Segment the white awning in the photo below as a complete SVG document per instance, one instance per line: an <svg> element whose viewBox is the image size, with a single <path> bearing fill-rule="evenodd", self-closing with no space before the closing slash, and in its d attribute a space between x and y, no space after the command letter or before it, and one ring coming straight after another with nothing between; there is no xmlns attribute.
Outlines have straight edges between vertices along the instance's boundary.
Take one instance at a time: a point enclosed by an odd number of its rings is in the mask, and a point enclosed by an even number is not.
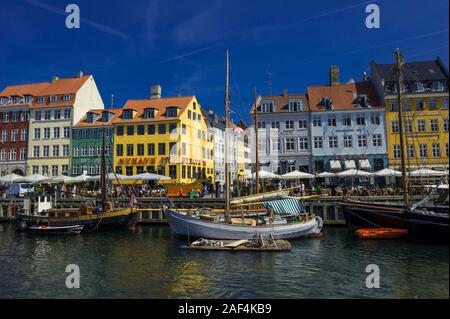
<svg viewBox="0 0 450 319"><path fill-rule="evenodd" d="M341 170L341 165L340 161L336 160L330 160L330 170Z"/></svg>
<svg viewBox="0 0 450 319"><path fill-rule="evenodd" d="M371 167L370 163L368 159L361 159L363 160L359 160L360 169L365 170L370 170L371 168Z"/></svg>
<svg viewBox="0 0 450 319"><path fill-rule="evenodd" d="M356 169L355 161L353 160L346 160L345 162L345 166L346 170L355 169Z"/></svg>

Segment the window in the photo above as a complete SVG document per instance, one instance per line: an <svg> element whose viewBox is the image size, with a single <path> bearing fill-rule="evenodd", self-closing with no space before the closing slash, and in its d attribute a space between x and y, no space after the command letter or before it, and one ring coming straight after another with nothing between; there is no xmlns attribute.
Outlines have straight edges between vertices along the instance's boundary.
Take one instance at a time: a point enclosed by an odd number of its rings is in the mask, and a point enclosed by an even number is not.
<svg viewBox="0 0 450 319"><path fill-rule="evenodd" d="M287 138L285 139L286 151L290 152L288 151L295 151L295 145L294 138Z"/></svg>
<svg viewBox="0 0 450 319"><path fill-rule="evenodd" d="M322 137L314 137L313 142L314 140L314 148L317 149L323 148L323 141Z"/></svg>
<svg viewBox="0 0 450 319"><path fill-rule="evenodd" d="M429 157L427 155L427 145L425 144L419 144L419 155L421 158L425 158Z"/></svg>
<svg viewBox="0 0 450 319"><path fill-rule="evenodd" d="M105 146L105 155L107 156L111 156L111 146Z"/></svg>
<svg viewBox="0 0 450 319"><path fill-rule="evenodd" d="M423 92L424 90L424 86L422 82L415 82L414 85L414 91L417 92Z"/></svg>
<svg viewBox="0 0 450 319"><path fill-rule="evenodd" d="M8 123L9 121L9 112L4 112L3 115L3 123Z"/></svg>
<svg viewBox="0 0 450 319"><path fill-rule="evenodd" d="M441 157L440 144L432 144L432 156L435 157Z"/></svg>
<svg viewBox="0 0 450 319"><path fill-rule="evenodd" d="M308 127L308 121L306 120L299 120L298 125L299 123L299 129L307 129Z"/></svg>
<svg viewBox="0 0 450 319"><path fill-rule="evenodd" d="M414 158L415 156L415 152L414 145L410 144L407 145L408 158Z"/></svg>
<svg viewBox="0 0 450 319"><path fill-rule="evenodd" d="M35 114L35 119L36 121L40 121L41 119L41 111L36 111Z"/></svg>
<svg viewBox="0 0 450 319"><path fill-rule="evenodd" d="M176 179L177 175L176 169L176 165L169 165L169 177L170 177L174 179Z"/></svg>
<svg viewBox="0 0 450 319"><path fill-rule="evenodd" d="M6 161L7 159L7 153L6 149L2 149L0 153L0 160L2 161Z"/></svg>
<svg viewBox="0 0 450 319"><path fill-rule="evenodd" d="M38 146L33 146L33 157L40 157L40 147Z"/></svg>
<svg viewBox="0 0 450 319"><path fill-rule="evenodd" d="M400 145L396 144L394 144L393 147L393 157L397 159L399 159L401 155L400 154Z"/></svg>
<svg viewBox="0 0 450 319"><path fill-rule="evenodd" d="M55 110L54 113L54 119L56 120L61 118L61 111L59 110Z"/></svg>
<svg viewBox="0 0 450 319"><path fill-rule="evenodd" d="M446 157L449 157L449 143L446 143L445 145L446 153Z"/></svg>
<svg viewBox="0 0 450 319"><path fill-rule="evenodd" d="M80 155L80 148L78 147L74 147L73 150L73 156L75 157L79 157Z"/></svg>
<svg viewBox="0 0 450 319"><path fill-rule="evenodd" d="M18 131L17 129L13 129L11 132L11 141L17 141L18 135Z"/></svg>
<svg viewBox="0 0 450 319"><path fill-rule="evenodd" d="M371 118L371 123L374 125L380 125L381 121L380 118L381 117L377 115L373 115Z"/></svg>
<svg viewBox="0 0 450 319"><path fill-rule="evenodd" d="M123 170L122 172L122 166L117 166L115 169L116 174L122 174Z"/></svg>
<svg viewBox="0 0 450 319"><path fill-rule="evenodd" d="M344 146L345 148L349 148L353 147L352 144L352 140L353 142L352 136L348 135L343 136Z"/></svg>
<svg viewBox="0 0 450 319"><path fill-rule="evenodd" d="M64 119L70 119L71 117L71 109L65 109L64 112Z"/></svg>
<svg viewBox="0 0 450 319"><path fill-rule="evenodd" d="M402 107L403 111L410 111L411 109L411 103L409 99L404 99L402 102Z"/></svg>
<svg viewBox="0 0 450 319"><path fill-rule="evenodd" d="M82 157L86 157L88 153L88 148L85 146L84 145L81 149L81 155Z"/></svg>
<svg viewBox="0 0 450 319"><path fill-rule="evenodd" d="M38 174L39 172L39 166L35 165L33 165L32 168L32 173L34 174Z"/></svg>
<svg viewBox="0 0 450 319"><path fill-rule="evenodd" d="M166 134L166 124L159 124L158 127L158 134Z"/></svg>
<svg viewBox="0 0 450 319"><path fill-rule="evenodd" d="M127 126L127 135L131 136L134 135L134 126Z"/></svg>
<svg viewBox="0 0 450 319"><path fill-rule="evenodd" d="M367 137L364 135L358 135L357 137L358 143L358 147L367 147Z"/></svg>
<svg viewBox="0 0 450 319"><path fill-rule="evenodd" d="M153 156L154 154L155 156L155 144L151 143L149 144L147 144L147 155Z"/></svg>
<svg viewBox="0 0 450 319"><path fill-rule="evenodd" d="M27 139L27 129L21 129L21 135L20 140L22 141L26 141Z"/></svg>
<svg viewBox="0 0 450 319"><path fill-rule="evenodd" d="M94 157L96 152L96 148L93 146L89 146L89 155L90 157Z"/></svg>
<svg viewBox="0 0 450 319"><path fill-rule="evenodd" d="M50 128L44 128L44 139L50 139Z"/></svg>
<svg viewBox="0 0 450 319"><path fill-rule="evenodd" d="M393 133L398 133L399 131L399 121L392 121L391 124L391 129Z"/></svg>
<svg viewBox="0 0 450 319"><path fill-rule="evenodd" d="M412 121L410 120L406 120L404 124L405 124L405 132L409 132L408 133L412 132Z"/></svg>
<svg viewBox="0 0 450 319"><path fill-rule="evenodd" d="M44 120L50 120L51 118L51 112L50 110L46 110L45 112L44 110Z"/></svg>
<svg viewBox="0 0 450 319"><path fill-rule="evenodd" d="M59 155L59 145L53 145L53 157L58 157Z"/></svg>
<svg viewBox="0 0 450 319"><path fill-rule="evenodd" d="M272 129L280 129L280 125L279 122L271 122L271 125Z"/></svg>
<svg viewBox="0 0 450 319"><path fill-rule="evenodd" d="M132 144L127 144L127 154L125 155L130 156L134 156L134 145Z"/></svg>
<svg viewBox="0 0 450 319"><path fill-rule="evenodd" d="M137 144L137 155L139 156L143 156L144 154L144 144Z"/></svg>
<svg viewBox="0 0 450 319"><path fill-rule="evenodd" d="M191 119L192 115L192 114L191 110L188 110L188 114L187 115L188 119Z"/></svg>
<svg viewBox="0 0 450 319"><path fill-rule="evenodd" d="M329 139L329 147L332 148L337 148L338 146L338 137L336 136L330 136Z"/></svg>
<svg viewBox="0 0 450 319"><path fill-rule="evenodd" d="M60 128L58 127L54 127L53 130L53 138L60 138Z"/></svg>
<svg viewBox="0 0 450 319"><path fill-rule="evenodd" d="M258 125L258 129L265 129L266 127L266 123L264 122L258 122L257 125Z"/></svg>
<svg viewBox="0 0 450 319"><path fill-rule="evenodd" d="M351 121L351 117L348 115L344 115L342 119L342 122L344 126L350 126L352 125Z"/></svg>
<svg viewBox="0 0 450 319"><path fill-rule="evenodd" d="M69 101L71 99L71 95L70 94L66 94L64 95L63 96L63 101Z"/></svg>
<svg viewBox="0 0 450 319"><path fill-rule="evenodd" d="M133 167L131 166L126 166L126 175L129 176L133 175Z"/></svg>
<svg viewBox="0 0 450 319"><path fill-rule="evenodd" d="M449 103L449 99L447 98L442 98L442 109L448 109Z"/></svg>
<svg viewBox="0 0 450 319"><path fill-rule="evenodd" d="M322 126L321 119L321 117L319 117L315 116L314 118L313 116L313 126L318 127L318 126Z"/></svg>
<svg viewBox="0 0 450 319"><path fill-rule="evenodd" d="M153 166L147 166L147 172L151 173L155 173L156 171L155 172L155 167Z"/></svg>
<svg viewBox="0 0 450 319"><path fill-rule="evenodd" d="M437 106L436 108L436 99L434 98L429 98L428 102L428 106L430 110L436 110Z"/></svg>
<svg viewBox="0 0 450 319"><path fill-rule="evenodd" d="M329 116L328 119L328 126L334 126L335 128L336 124L336 117L334 116Z"/></svg>
<svg viewBox="0 0 450 319"><path fill-rule="evenodd" d="M391 112L392 111L398 111L398 104L396 100L390 100L389 102Z"/></svg>
<svg viewBox="0 0 450 319"><path fill-rule="evenodd" d="M63 130L63 134L64 138L70 138L70 127L64 127Z"/></svg>
<svg viewBox="0 0 450 319"><path fill-rule="evenodd" d="M170 123L169 126L169 133L174 134L178 133L177 132L177 124L175 123Z"/></svg>
<svg viewBox="0 0 450 319"><path fill-rule="evenodd" d="M116 135L121 136L125 135L124 134L124 128L123 126L120 126L116 127Z"/></svg>
<svg viewBox="0 0 450 319"><path fill-rule="evenodd" d="M291 121L285 121L285 129L288 130L294 129L294 121L290 120Z"/></svg>
<svg viewBox="0 0 450 319"><path fill-rule="evenodd" d="M176 107L168 107L166 110L166 117L177 117L178 113L178 108Z"/></svg>
<svg viewBox="0 0 450 319"><path fill-rule="evenodd" d="M42 168L42 174L46 176L48 176L48 165L43 165Z"/></svg>
<svg viewBox="0 0 450 319"><path fill-rule="evenodd" d="M16 153L16 149L11 149L9 155L9 160L11 161L15 161L16 159L17 154Z"/></svg>
<svg viewBox="0 0 450 319"><path fill-rule="evenodd" d="M438 120L436 119L431 119L430 122L430 126L431 132L438 132Z"/></svg>
<svg viewBox="0 0 450 319"><path fill-rule="evenodd" d="M372 143L374 147L381 147L382 145L382 138L381 134L374 134L372 137Z"/></svg>
<svg viewBox="0 0 450 319"><path fill-rule="evenodd" d="M276 152L280 151L280 143L279 139L275 138L276 139L272 139L271 142L272 147L272 151Z"/></svg>
<svg viewBox="0 0 450 319"><path fill-rule="evenodd" d="M145 133L145 126L143 125L138 125L137 128L137 134L140 135L144 135Z"/></svg>
<svg viewBox="0 0 450 319"><path fill-rule="evenodd" d="M15 111L16 112L12 112L12 122L18 122L19 118L19 112Z"/></svg>
<svg viewBox="0 0 450 319"><path fill-rule="evenodd" d="M443 128L445 132L448 132L449 130L449 119L447 118L443 120Z"/></svg>
<svg viewBox="0 0 450 319"><path fill-rule="evenodd" d="M356 120L356 125L360 125L359 126L365 125L365 119L363 115L357 115Z"/></svg>
<svg viewBox="0 0 450 319"><path fill-rule="evenodd" d="M304 137L300 137L302 138L299 138L299 146L300 150L308 150L308 139Z"/></svg>
<svg viewBox="0 0 450 319"><path fill-rule="evenodd" d="M116 147L116 156L123 156L123 145L121 144L117 144Z"/></svg>
<svg viewBox="0 0 450 319"><path fill-rule="evenodd" d="M49 157L49 147L48 145L44 145L43 148L43 157Z"/></svg>
<svg viewBox="0 0 450 319"><path fill-rule="evenodd" d="M416 110L423 110L424 108L424 104L423 99L418 98L417 100L416 98Z"/></svg>
<svg viewBox="0 0 450 319"><path fill-rule="evenodd" d="M153 124L151 124L147 126L147 134L151 135L155 134L155 125Z"/></svg>
<svg viewBox="0 0 450 319"><path fill-rule="evenodd" d="M269 113L274 111L273 104L273 102L263 102L260 107L261 113Z"/></svg>
<svg viewBox="0 0 450 319"><path fill-rule="evenodd" d="M155 114L155 109L151 108L148 108L144 110L144 117L145 119L154 118Z"/></svg>
<svg viewBox="0 0 450 319"><path fill-rule="evenodd" d="M57 101L57 96L50 96L50 102L52 103Z"/></svg>
<svg viewBox="0 0 450 319"><path fill-rule="evenodd" d="M27 149L25 148L21 148L20 151L20 160L25 160L27 157Z"/></svg>
<svg viewBox="0 0 450 319"><path fill-rule="evenodd" d="M195 122L197 120L196 115L196 114L194 111L193 114L192 118Z"/></svg>
<svg viewBox="0 0 450 319"><path fill-rule="evenodd" d="M158 143L158 155L165 155L166 153L166 144L164 143Z"/></svg>
<svg viewBox="0 0 450 319"><path fill-rule="evenodd" d="M425 120L419 120L417 121L418 127L418 132L425 132Z"/></svg>
<svg viewBox="0 0 450 319"><path fill-rule="evenodd" d="M290 100L289 103L288 108L289 112L302 111L303 111L303 105L301 100Z"/></svg>
<svg viewBox="0 0 450 319"><path fill-rule="evenodd" d="M2 132L2 142L7 142L8 140L8 131L4 130Z"/></svg>
<svg viewBox="0 0 450 319"><path fill-rule="evenodd" d="M132 119L133 117L133 110L129 109L125 109L127 110L123 110L122 117L124 119Z"/></svg>
<svg viewBox="0 0 450 319"><path fill-rule="evenodd" d="M45 103L45 97L41 96L39 97L38 98L38 103L41 104Z"/></svg>

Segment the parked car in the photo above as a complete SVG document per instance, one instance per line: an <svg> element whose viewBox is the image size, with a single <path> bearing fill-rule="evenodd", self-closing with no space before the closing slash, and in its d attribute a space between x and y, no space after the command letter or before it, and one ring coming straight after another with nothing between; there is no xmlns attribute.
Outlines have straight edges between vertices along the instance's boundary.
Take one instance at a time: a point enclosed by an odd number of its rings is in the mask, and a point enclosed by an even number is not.
<svg viewBox="0 0 450 319"><path fill-rule="evenodd" d="M22 197L31 193L34 191L33 185L32 184L24 183L11 183L7 191L6 192L6 197Z"/></svg>

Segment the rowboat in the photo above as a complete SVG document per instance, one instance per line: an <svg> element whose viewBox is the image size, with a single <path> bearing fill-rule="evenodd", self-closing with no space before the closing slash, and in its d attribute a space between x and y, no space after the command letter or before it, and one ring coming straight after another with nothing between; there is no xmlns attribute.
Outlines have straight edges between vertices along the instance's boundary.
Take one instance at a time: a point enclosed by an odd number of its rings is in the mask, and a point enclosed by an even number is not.
<svg viewBox="0 0 450 319"><path fill-rule="evenodd" d="M384 228L370 229L364 228L366 229L360 229L356 230L356 233L360 239L396 239L406 237L408 234L408 230L404 229L388 228Z"/></svg>

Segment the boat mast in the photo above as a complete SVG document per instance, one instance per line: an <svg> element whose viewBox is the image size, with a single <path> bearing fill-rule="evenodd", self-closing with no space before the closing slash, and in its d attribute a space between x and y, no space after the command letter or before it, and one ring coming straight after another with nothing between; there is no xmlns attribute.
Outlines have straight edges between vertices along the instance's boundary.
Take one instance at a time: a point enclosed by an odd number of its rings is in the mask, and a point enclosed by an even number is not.
<svg viewBox="0 0 450 319"><path fill-rule="evenodd" d="M106 194L106 169L105 148L105 129L103 125L102 132L102 138L101 159L101 186L100 184L101 190L101 202L102 212L105 212Z"/></svg>
<svg viewBox="0 0 450 319"><path fill-rule="evenodd" d="M409 205L408 189L407 185L406 166L406 157L407 155L405 149L405 140L403 122L403 109L401 97L403 89L403 82L402 67L404 63L403 59L403 55L400 49L396 49L395 53L396 57L396 64L395 68L397 85L397 93L398 115L399 124L400 142L400 151L401 165L402 179L403 197L404 205L407 206Z"/></svg>
<svg viewBox="0 0 450 319"><path fill-rule="evenodd" d="M230 208L230 184L229 169L228 152L229 152L228 148L229 120L229 52L227 48L226 55L226 70L225 93L225 186L226 184L225 195L226 204L225 209L225 216L228 220L228 215Z"/></svg>
<svg viewBox="0 0 450 319"><path fill-rule="evenodd" d="M254 89L254 95L255 99L254 106L254 118L255 138L255 188L255 194L259 194L259 163L258 136L258 129L257 104L257 95L256 86Z"/></svg>

